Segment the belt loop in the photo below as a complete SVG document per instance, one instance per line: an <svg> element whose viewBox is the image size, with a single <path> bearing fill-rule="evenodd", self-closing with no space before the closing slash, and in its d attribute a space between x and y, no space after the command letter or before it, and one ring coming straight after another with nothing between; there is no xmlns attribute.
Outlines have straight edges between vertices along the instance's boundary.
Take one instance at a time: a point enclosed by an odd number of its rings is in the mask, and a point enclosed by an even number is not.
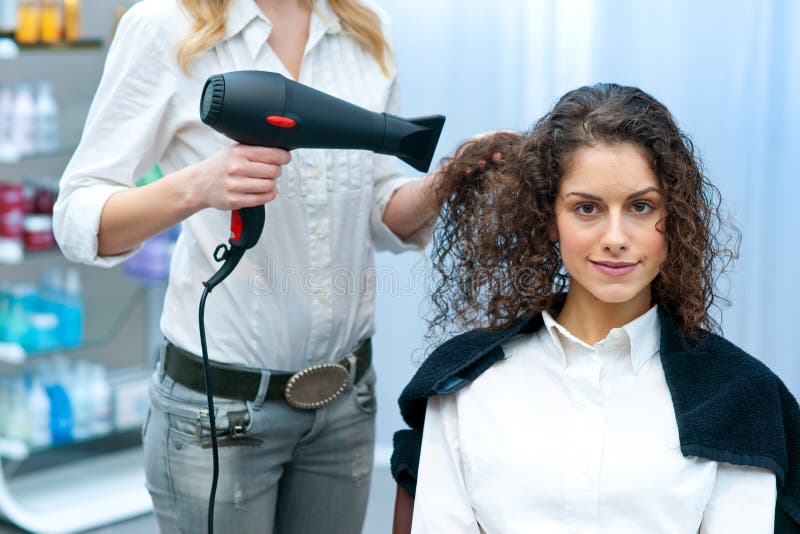
<svg viewBox="0 0 800 534"><path fill-rule="evenodd" d="M270 371L267 369L261 369L261 379L259 384L259 388L255 398L252 402L252 408L255 410L259 410L262 405L264 401L266 396L271 375Z"/></svg>
<svg viewBox="0 0 800 534"><path fill-rule="evenodd" d="M347 362L348 360L349 374L349 382L350 386L354 386L356 381L357 367L357 359L354 352L350 352L346 357Z"/></svg>
<svg viewBox="0 0 800 534"><path fill-rule="evenodd" d="M158 350L158 356L156 365L158 374L158 381L161 382L163 381L165 373L165 359L166 349L168 341L164 336Z"/></svg>

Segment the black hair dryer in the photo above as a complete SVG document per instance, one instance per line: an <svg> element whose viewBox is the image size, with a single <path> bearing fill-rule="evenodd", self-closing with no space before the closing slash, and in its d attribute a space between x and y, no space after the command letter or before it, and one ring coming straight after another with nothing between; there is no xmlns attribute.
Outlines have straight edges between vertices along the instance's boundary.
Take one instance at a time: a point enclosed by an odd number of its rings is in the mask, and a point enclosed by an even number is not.
<svg viewBox="0 0 800 534"><path fill-rule="evenodd" d="M425 172L429 168L445 119L442 115L405 119L389 114L373 112L288 79L277 73L261 71L238 71L210 76L203 90L200 106L201 121L240 144L288 149L304 148L360 149L396 156L416 169ZM263 228L265 216L264 205L236 210L232 213L230 247L221 244L214 253L215 260L226 262L205 284L210 290L230 274L246 250L256 244Z"/></svg>

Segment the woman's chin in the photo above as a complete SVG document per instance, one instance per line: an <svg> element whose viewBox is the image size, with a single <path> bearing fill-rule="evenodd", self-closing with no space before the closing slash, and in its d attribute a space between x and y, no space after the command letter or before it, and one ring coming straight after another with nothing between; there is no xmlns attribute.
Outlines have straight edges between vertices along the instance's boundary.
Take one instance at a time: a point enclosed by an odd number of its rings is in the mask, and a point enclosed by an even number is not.
<svg viewBox="0 0 800 534"><path fill-rule="evenodd" d="M625 304L637 300L643 293L643 288L612 287L605 287L589 288L589 293L596 299L607 304Z"/></svg>

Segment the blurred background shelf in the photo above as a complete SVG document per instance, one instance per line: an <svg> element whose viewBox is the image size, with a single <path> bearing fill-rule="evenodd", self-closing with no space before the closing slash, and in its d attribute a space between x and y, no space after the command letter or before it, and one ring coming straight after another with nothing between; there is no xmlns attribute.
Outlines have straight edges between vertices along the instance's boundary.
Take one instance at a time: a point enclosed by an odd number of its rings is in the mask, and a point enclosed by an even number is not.
<svg viewBox="0 0 800 534"><path fill-rule="evenodd" d="M130 447L39 471L10 479L0 478L0 508L8 519L20 527L29 531L45 534L64 534L80 532L102 525L138 516L151 511L152 505L145 486L144 467L140 447Z"/></svg>
<svg viewBox="0 0 800 534"><path fill-rule="evenodd" d="M0 166L7 165L16 165L28 162L32 162L40 160L51 159L62 159L67 157L71 157L78 145L72 145L61 147L54 151L38 153L21 156L17 155L13 156L8 156L0 155Z"/></svg>
<svg viewBox="0 0 800 534"><path fill-rule="evenodd" d="M32 44L20 43L16 43L19 48L20 52L37 51L57 52L61 51L78 50L101 50L104 45L104 41L100 39L82 39L77 41L62 41L55 43L38 43Z"/></svg>

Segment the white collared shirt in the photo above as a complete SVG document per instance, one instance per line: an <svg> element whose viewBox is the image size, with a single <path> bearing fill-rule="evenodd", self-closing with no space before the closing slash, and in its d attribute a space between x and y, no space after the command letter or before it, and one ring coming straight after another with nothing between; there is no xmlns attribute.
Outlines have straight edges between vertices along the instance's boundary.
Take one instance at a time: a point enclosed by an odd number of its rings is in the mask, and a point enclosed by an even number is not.
<svg viewBox="0 0 800 534"><path fill-rule="evenodd" d="M247 252L233 274L210 294L205 312L209 353L212 360L293 371L314 362L337 360L373 333L374 284L373 248L399 252L424 246L429 234L425 231L403 242L382 223L383 212L393 192L409 180L398 176L395 159L365 151L299 149L279 180L279 196L266 206L266 224L260 242ZM203 160L233 142L199 121L199 103L204 82L210 74L249 69L272 71L291 77L267 42L272 25L253 0L231 0L226 38L190 62L191 78L181 73L175 58L175 42L188 29L189 19L175 0L145 0L132 6L120 23L78 147L61 180L61 190L54 212L55 235L65 255L71 260L102 266L114 266L136 252L107 258L97 256L97 235L102 207L112 193L130 187L157 162L166 174ZM319 0L312 16L299 82L374 111L400 113L395 71L386 77L373 57L344 30L326 0ZM216 246L229 240L230 212L208 208L186 219L175 249L160 327L168 339L193 353L200 354L197 312L204 282L221 266L212 258ZM373 2L366 2L380 17L386 39L391 40L388 17Z"/></svg>
<svg viewBox="0 0 800 534"><path fill-rule="evenodd" d="M676 418L659 356L659 324L655 307L623 327L612 329L607 338L590 347L544 313L544 325L537 333L517 336L503 346L506 356L465 388L453 394L429 399L425 422L412 527L412 533L542 533L619 534L632 533L773 534L776 482L774 472L759 468L737 466L681 455Z"/></svg>

